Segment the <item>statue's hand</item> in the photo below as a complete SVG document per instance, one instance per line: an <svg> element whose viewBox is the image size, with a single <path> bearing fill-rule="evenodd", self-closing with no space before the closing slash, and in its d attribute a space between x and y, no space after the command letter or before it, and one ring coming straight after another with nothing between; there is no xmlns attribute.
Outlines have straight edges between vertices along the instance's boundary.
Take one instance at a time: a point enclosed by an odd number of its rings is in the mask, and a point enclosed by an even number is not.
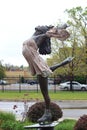
<svg viewBox="0 0 87 130"><path fill-rule="evenodd" d="M47 31L46 34L46 36L50 38L51 36L52 38L52 34Z"/></svg>

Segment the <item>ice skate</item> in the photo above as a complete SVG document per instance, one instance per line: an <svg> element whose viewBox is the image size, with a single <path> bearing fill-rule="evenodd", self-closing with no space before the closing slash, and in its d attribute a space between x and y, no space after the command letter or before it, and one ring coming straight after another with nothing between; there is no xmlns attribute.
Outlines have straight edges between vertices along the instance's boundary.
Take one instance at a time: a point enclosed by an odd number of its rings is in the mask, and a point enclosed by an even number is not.
<svg viewBox="0 0 87 130"><path fill-rule="evenodd" d="M46 109L44 114L40 119L39 118L37 122L41 125L44 125L51 124L52 120L52 115L50 111L51 110Z"/></svg>

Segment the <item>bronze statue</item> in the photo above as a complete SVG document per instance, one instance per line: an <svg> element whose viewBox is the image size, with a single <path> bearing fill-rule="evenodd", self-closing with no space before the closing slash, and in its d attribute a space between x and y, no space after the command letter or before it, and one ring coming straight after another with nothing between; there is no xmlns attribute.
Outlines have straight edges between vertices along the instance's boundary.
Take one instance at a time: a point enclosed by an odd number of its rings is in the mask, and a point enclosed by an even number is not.
<svg viewBox="0 0 87 130"><path fill-rule="evenodd" d="M40 88L45 101L46 107L44 114L39 120L38 118L38 122L41 124L43 124L47 122L47 123L51 122L52 116L50 110L50 98L48 92L48 76L53 73L53 71L59 67L64 65L72 61L72 57L70 57L65 60L61 63L54 66L49 67L45 62L40 56L39 54L46 55L46 54L50 54L51 52L51 42L50 40L52 37L57 38L62 41L66 40L70 35L66 29L67 27L67 25L66 24L61 27L60 28L52 26L38 26L35 28L35 32L31 38L27 40L23 43L23 54L29 65L31 73L33 74L31 75L37 75L39 80Z"/></svg>

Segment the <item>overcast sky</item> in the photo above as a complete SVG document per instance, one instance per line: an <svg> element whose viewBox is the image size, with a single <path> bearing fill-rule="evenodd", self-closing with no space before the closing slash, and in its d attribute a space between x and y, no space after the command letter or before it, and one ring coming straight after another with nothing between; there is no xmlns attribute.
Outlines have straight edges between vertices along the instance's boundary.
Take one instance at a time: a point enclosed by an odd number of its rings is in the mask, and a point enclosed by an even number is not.
<svg viewBox="0 0 87 130"><path fill-rule="evenodd" d="M60 20L61 18L62 22L66 22L63 20L65 16L64 11L67 9L71 9L72 7L83 6L81 7L86 7L87 3L87 0L0 0L0 62L1 60L3 64L11 64L21 66L21 65L28 66L27 62L26 61L22 55L22 47L23 41L24 41L30 37L34 32L34 28L39 25L53 25L57 23L59 18Z"/></svg>

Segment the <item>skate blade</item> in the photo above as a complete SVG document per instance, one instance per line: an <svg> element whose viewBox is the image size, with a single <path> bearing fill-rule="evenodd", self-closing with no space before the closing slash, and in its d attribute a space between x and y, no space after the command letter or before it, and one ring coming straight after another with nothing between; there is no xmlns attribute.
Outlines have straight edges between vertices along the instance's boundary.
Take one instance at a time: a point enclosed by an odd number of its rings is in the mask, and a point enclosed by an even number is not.
<svg viewBox="0 0 87 130"><path fill-rule="evenodd" d="M42 121L37 123L41 124L39 125L49 125L53 122L49 121Z"/></svg>

